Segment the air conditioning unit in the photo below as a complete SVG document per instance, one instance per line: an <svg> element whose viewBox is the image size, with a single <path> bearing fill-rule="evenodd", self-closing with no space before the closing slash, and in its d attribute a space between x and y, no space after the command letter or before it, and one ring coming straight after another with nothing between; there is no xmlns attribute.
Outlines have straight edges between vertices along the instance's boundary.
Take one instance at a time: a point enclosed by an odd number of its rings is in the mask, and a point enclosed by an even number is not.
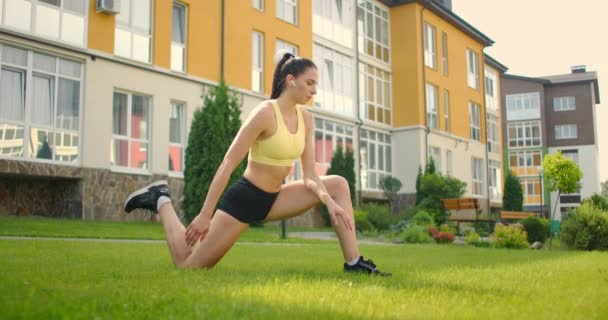
<svg viewBox="0 0 608 320"><path fill-rule="evenodd" d="M99 14L99 12L103 12L107 14L115 15L120 13L120 0L96 0L96 10Z"/></svg>

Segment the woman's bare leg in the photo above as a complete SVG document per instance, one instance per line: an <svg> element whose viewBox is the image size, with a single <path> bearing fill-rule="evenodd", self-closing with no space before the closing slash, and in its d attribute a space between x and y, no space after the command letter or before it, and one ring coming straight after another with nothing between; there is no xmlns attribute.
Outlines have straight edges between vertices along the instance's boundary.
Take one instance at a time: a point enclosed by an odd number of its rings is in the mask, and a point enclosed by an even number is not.
<svg viewBox="0 0 608 320"><path fill-rule="evenodd" d="M279 195L265 221L283 220L298 215L321 203L318 197L314 194L304 185L303 181L299 180L285 185L281 189ZM345 213L353 219L353 211L348 184L344 178L332 175L319 177L330 195L338 205L344 209ZM356 240L356 231L347 229L345 225L340 221L336 224L332 224L338 237L345 261L350 261L359 258L360 254Z"/></svg>

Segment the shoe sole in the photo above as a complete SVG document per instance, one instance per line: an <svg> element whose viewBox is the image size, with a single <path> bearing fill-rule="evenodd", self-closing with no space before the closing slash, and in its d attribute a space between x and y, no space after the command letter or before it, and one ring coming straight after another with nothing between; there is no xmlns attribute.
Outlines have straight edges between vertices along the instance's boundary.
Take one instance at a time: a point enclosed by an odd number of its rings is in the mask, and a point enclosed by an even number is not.
<svg viewBox="0 0 608 320"><path fill-rule="evenodd" d="M123 206L123 210L126 211L126 206L129 201L138 196L146 192L148 192L149 188L156 186L163 185L167 185L167 181L163 180L159 180L152 183L130 194L126 201L125 201Z"/></svg>

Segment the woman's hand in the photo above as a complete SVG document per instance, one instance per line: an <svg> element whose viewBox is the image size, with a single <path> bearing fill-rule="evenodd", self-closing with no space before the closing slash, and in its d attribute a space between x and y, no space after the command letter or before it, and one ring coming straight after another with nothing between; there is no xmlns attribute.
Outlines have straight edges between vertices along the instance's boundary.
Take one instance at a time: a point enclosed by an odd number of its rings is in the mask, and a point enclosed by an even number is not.
<svg viewBox="0 0 608 320"><path fill-rule="evenodd" d="M344 224L347 230L354 230L355 227L353 219L347 215L343 208L334 202L336 201L330 201L327 205L328 210L333 224L337 226L340 223Z"/></svg>
<svg viewBox="0 0 608 320"><path fill-rule="evenodd" d="M210 224L210 218L202 214L198 214L192 222L188 227L185 234L186 238L186 242L189 246L193 246L198 240L202 241L206 236L209 230Z"/></svg>

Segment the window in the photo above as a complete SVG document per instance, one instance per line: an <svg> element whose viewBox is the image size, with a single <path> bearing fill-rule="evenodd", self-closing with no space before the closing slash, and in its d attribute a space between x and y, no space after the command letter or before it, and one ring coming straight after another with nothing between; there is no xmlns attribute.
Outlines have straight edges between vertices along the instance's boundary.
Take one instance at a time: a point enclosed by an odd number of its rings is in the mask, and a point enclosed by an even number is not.
<svg viewBox="0 0 608 320"><path fill-rule="evenodd" d="M389 63L389 19L388 10L376 3L370 0L358 1L359 10L357 10L357 22L359 38L358 41L358 48L359 52L363 53L370 57L375 58L385 63Z"/></svg>
<svg viewBox="0 0 608 320"><path fill-rule="evenodd" d="M258 92L263 93L264 62L263 64L264 50L264 37L262 33L254 31L252 35L252 90Z"/></svg>
<svg viewBox="0 0 608 320"><path fill-rule="evenodd" d="M170 107L169 116L169 159L168 168L169 172L176 172L180 173L183 172L184 164L184 153L186 141L185 103L172 102Z"/></svg>
<svg viewBox="0 0 608 320"><path fill-rule="evenodd" d="M173 4L172 31L171 56L171 69L183 72L185 71L186 51L186 32L187 28L186 17L186 6L175 1Z"/></svg>
<svg viewBox="0 0 608 320"><path fill-rule="evenodd" d="M435 165L436 172L440 173L442 172L441 159L441 149L437 147L429 146L428 154L429 156L429 161L432 159Z"/></svg>
<svg viewBox="0 0 608 320"><path fill-rule="evenodd" d="M276 39L276 52L277 52L281 50L286 50L290 52L292 54L296 56L298 55L298 48L294 45L284 41Z"/></svg>
<svg viewBox="0 0 608 320"><path fill-rule="evenodd" d="M437 64L436 51L436 28L426 22L424 25L424 37L425 59L425 65L435 70Z"/></svg>
<svg viewBox="0 0 608 320"><path fill-rule="evenodd" d="M576 139L577 137L577 125L575 124L569 124L565 125L556 125L555 128L555 137L557 140L570 139Z"/></svg>
<svg viewBox="0 0 608 320"><path fill-rule="evenodd" d="M488 133L487 131L488 139L487 137L488 151L491 153L500 153L499 136L499 129L498 116L490 113L487 113L487 119Z"/></svg>
<svg viewBox="0 0 608 320"><path fill-rule="evenodd" d="M360 111L365 119L389 125L392 123L391 119L392 115L391 98L390 89L391 81L389 72L383 70L366 64L360 63L359 83Z"/></svg>
<svg viewBox="0 0 608 320"><path fill-rule="evenodd" d="M31 33L35 35L63 42L81 47L85 47L85 34L87 26L87 3L90 1L76 0L65 0L61 1L57 0L6 0L0 2L0 20L4 16L4 20L1 22L3 26L20 31Z"/></svg>
<svg viewBox="0 0 608 320"><path fill-rule="evenodd" d="M298 5L297 0L277 0L276 4L277 8L277 17L292 24L298 24L297 17L298 11L297 9Z"/></svg>
<svg viewBox="0 0 608 320"><path fill-rule="evenodd" d="M392 158L391 135L366 129L362 129L360 139L361 143L359 147L360 148L361 174L361 183L363 189L379 190L378 183L383 177L391 174L392 170Z"/></svg>
<svg viewBox="0 0 608 320"><path fill-rule="evenodd" d="M574 96L568 96L564 97L555 97L554 100L554 111L558 112L559 111L567 111L576 110L576 101Z"/></svg>
<svg viewBox="0 0 608 320"><path fill-rule="evenodd" d="M16 157L28 159L40 159L65 163L77 163L79 159L79 150L82 77L82 63L43 53L4 45L0 45L0 156Z"/></svg>
<svg viewBox="0 0 608 320"><path fill-rule="evenodd" d="M492 200L501 200L502 196L500 188L502 187L500 166L500 162L493 160L489 160L489 171L488 176L490 191L490 196Z"/></svg>
<svg viewBox="0 0 608 320"><path fill-rule="evenodd" d="M542 164L542 154L540 150L526 150L524 151L513 151L509 152L509 164L510 168L516 175L521 177L528 176L535 176L539 174Z"/></svg>
<svg viewBox="0 0 608 320"><path fill-rule="evenodd" d="M478 54L471 50L467 49L467 67L468 73L467 80L468 86L474 89L479 89L479 67Z"/></svg>
<svg viewBox="0 0 608 320"><path fill-rule="evenodd" d="M525 122L508 123L507 131L507 138L509 147L512 148L528 147L541 146L541 140L540 121L529 121Z"/></svg>
<svg viewBox="0 0 608 320"><path fill-rule="evenodd" d="M477 103L470 102L469 104L470 122L470 131L471 139L477 141L481 141L481 114L480 107Z"/></svg>
<svg viewBox="0 0 608 320"><path fill-rule="evenodd" d="M444 127L447 132L450 132L450 124L449 117L450 113L449 92L446 90L444 90Z"/></svg>
<svg viewBox="0 0 608 320"><path fill-rule="evenodd" d="M524 199L524 205L541 205L541 196L540 179L537 177L531 177L529 178L520 178L520 182Z"/></svg>
<svg viewBox="0 0 608 320"><path fill-rule="evenodd" d="M447 150L446 153L446 174L449 176L451 176L453 172L453 163L452 165L453 159L453 155L451 150Z"/></svg>
<svg viewBox="0 0 608 320"><path fill-rule="evenodd" d="M256 9L262 11L264 11L264 0L252 0L252 6Z"/></svg>
<svg viewBox="0 0 608 320"><path fill-rule="evenodd" d="M532 119L540 119L540 92L532 92L530 93L523 93L519 94L507 95L506 99L507 121L521 120Z"/></svg>
<svg viewBox="0 0 608 320"><path fill-rule="evenodd" d="M122 0L120 13L116 17L115 43L114 48L116 55L143 62L149 63L151 60L151 5L150 0Z"/></svg>
<svg viewBox="0 0 608 320"><path fill-rule="evenodd" d="M325 110L332 111L350 117L354 117L354 89L352 84L355 82L352 64L353 60L349 57L331 49L315 43L313 49L314 61L316 61L319 74L319 82L317 88L317 93L314 98L314 105Z"/></svg>
<svg viewBox="0 0 608 320"><path fill-rule="evenodd" d="M348 48L353 48L353 28L352 24L354 11L354 1L334 0L313 0L313 29L314 33L338 43Z"/></svg>
<svg viewBox="0 0 608 320"><path fill-rule="evenodd" d="M118 92L114 92L113 101L113 131L110 162L112 167L128 168L144 172L149 168L150 142L150 115L151 97L129 93Z"/></svg>
<svg viewBox="0 0 608 320"><path fill-rule="evenodd" d="M437 87L431 84L427 83L426 86L426 105L427 123L427 127L435 129L439 128L438 127L438 91Z"/></svg>
<svg viewBox="0 0 608 320"><path fill-rule="evenodd" d="M443 72L444 76L448 76L448 57L447 59L448 51L448 47L447 34L444 32L442 32L442 58Z"/></svg>
<svg viewBox="0 0 608 320"><path fill-rule="evenodd" d="M345 151L350 150L354 152L353 141L353 127L348 126L343 124L318 118L315 118L315 152L316 172L320 175L325 175L329 167L335 151L340 147Z"/></svg>
<svg viewBox="0 0 608 320"><path fill-rule="evenodd" d="M484 192L483 171L483 160L476 158L472 158L472 191L473 195L483 196Z"/></svg>

